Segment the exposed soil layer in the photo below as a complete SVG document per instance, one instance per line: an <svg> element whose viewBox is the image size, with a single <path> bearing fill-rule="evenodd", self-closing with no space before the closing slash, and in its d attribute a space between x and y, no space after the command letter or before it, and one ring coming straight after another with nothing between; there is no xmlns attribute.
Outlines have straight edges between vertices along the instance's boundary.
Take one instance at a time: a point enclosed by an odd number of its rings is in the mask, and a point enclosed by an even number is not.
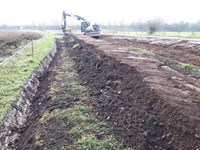
<svg viewBox="0 0 200 150"><path fill-rule="evenodd" d="M198 80L187 77L165 66L159 65L162 63L157 60L145 57L137 53L127 51L125 47L120 47L116 44L110 43L100 40L96 40L82 36L77 36L77 42L81 43L82 49L71 51L72 55L77 63L77 69L83 83L90 87L91 93L94 97L92 103L95 107L97 111L97 115L101 118L108 121L112 124L113 130L119 140L123 141L125 146L130 146L134 149L198 149L200 146L200 108L200 85Z"/></svg>
<svg viewBox="0 0 200 150"><path fill-rule="evenodd" d="M103 40L107 41L115 45L125 46L129 46L141 48L144 48L153 52L156 54L174 59L179 61L183 63L189 63L197 66L200 67L200 40L196 39L191 40L189 39L174 38L148 37L132 37L112 36L102 36Z"/></svg>

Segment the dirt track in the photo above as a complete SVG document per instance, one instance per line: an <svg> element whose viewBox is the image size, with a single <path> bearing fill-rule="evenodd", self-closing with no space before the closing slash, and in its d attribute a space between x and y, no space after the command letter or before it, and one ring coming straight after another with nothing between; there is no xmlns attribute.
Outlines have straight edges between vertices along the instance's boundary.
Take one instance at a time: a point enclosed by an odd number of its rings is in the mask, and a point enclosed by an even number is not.
<svg viewBox="0 0 200 150"><path fill-rule="evenodd" d="M70 145L74 141L74 137L68 132L75 126L65 116L57 117L53 118L51 113L58 109L64 110L80 103L96 108L91 111L86 114L93 115L100 120L108 123L110 128L109 132L101 136L114 134L116 139L123 145L119 149L129 148L137 150L162 150L171 149L184 150L200 150L200 83L198 79L192 78L173 70L156 59L148 57L138 52L128 51L129 46L138 47L143 45L127 40L120 40L110 37L97 40L84 36L78 35L75 38L76 43L80 43L81 48L72 49L73 44L68 44L70 36L65 38L65 42L61 41L57 43L60 51L52 62L48 71L40 80L39 92L37 94L27 121L23 128L12 130L20 134L20 138L12 145L14 149L53 149L60 148L65 143ZM79 75L79 84L86 86L91 98L84 102L80 92L73 92L69 85L71 79L66 78L67 74L70 74L71 69L67 68L67 57L73 58L74 63L73 67ZM51 88L55 83L58 89L52 95ZM45 119L50 114L51 118L45 122L41 122L41 119ZM38 132L42 135L39 139L35 137ZM62 80L55 77L60 74L62 76ZM174 58L179 58L174 52L173 54ZM143 44L144 47L148 47L148 44ZM115 149L113 146L106 149ZM53 100L54 95L57 101ZM198 65L196 60L194 64Z"/></svg>

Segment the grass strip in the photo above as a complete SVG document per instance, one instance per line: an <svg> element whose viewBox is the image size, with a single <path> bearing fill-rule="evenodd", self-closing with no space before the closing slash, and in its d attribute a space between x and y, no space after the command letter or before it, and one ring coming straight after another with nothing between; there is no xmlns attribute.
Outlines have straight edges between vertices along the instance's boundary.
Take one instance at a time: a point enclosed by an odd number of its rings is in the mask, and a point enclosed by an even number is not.
<svg viewBox="0 0 200 150"><path fill-rule="evenodd" d="M33 44L33 54L35 55L32 55L32 46L27 47L24 51L18 54L4 64L0 66L0 120L4 117L9 108L11 103L17 101L19 97L19 93L22 88L24 85L27 79L31 74L33 70L38 69L41 63L41 62L45 56L47 56L54 46L54 41L55 35L53 34L46 33L43 38Z"/></svg>
<svg viewBox="0 0 200 150"><path fill-rule="evenodd" d="M53 131L45 128L48 126L53 126L53 123L56 122L57 126L66 136L72 137L72 142L65 141L62 145L57 145L55 149L60 150L66 150L70 149L79 150L117 150L122 149L121 146L122 146L109 131L109 127L107 123L100 121L92 114L93 108L86 103L90 98L89 94L85 86L80 84L78 81L79 77L74 68L73 70L74 62L68 55L68 53L65 49L61 54L61 59L62 64L59 64L59 68L57 70L58 74L55 76L55 80L52 83L49 93L52 98L51 101L54 103L61 102L65 102L75 100L73 105L71 107L63 109L56 109L51 112L45 112L39 121L45 129L39 127L35 136L36 140L36 144L43 146L43 147L51 149L53 147L49 146L56 141L59 143L55 136L52 136L52 134L57 134L52 132ZM51 137L51 141L47 140ZM76 101L77 98L80 101ZM66 127L66 121L68 125ZM41 133L45 133L42 136Z"/></svg>

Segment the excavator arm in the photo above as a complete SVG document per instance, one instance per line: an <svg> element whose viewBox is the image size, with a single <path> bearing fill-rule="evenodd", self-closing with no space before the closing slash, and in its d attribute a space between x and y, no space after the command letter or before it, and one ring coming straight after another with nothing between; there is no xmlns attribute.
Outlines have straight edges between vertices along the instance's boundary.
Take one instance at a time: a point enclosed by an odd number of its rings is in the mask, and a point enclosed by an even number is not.
<svg viewBox="0 0 200 150"><path fill-rule="evenodd" d="M66 25L66 16L72 16L69 14L65 13L65 11L63 11L62 19L63 21L62 29L64 33L64 29L65 30L67 26Z"/></svg>
<svg viewBox="0 0 200 150"><path fill-rule="evenodd" d="M84 22L85 26L87 25L88 27L90 25L88 21L86 21L83 17L70 13L65 13L65 11L63 11L63 15L62 15L64 23L62 27L62 29L66 29L67 25L66 20L67 15L68 17L72 17L76 19L77 20Z"/></svg>
<svg viewBox="0 0 200 150"><path fill-rule="evenodd" d="M84 18L74 14L71 14L71 16L78 20L85 21L86 21Z"/></svg>
<svg viewBox="0 0 200 150"><path fill-rule="evenodd" d="M72 17L76 19L77 20L81 21L81 32L85 32L84 33L86 32L86 27L87 29L90 25L90 22L86 21L86 19L80 16L70 13L65 13L65 11L63 11L63 18L64 24L63 22L62 29L64 33L65 33L64 29L65 31L67 27L66 17L69 16L67 17Z"/></svg>

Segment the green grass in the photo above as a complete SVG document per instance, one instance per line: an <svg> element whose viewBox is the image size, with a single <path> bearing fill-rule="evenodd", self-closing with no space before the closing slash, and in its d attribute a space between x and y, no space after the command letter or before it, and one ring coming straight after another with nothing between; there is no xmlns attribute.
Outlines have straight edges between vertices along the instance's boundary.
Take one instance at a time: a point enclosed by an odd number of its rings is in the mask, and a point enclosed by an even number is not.
<svg viewBox="0 0 200 150"><path fill-rule="evenodd" d="M109 149L115 150L119 148L120 146L118 142L116 140L112 135L107 135L106 133L108 130L108 126L106 123L98 121L94 116L90 115L90 111L93 109L83 104L79 104L72 107L67 110L68 117L69 121L73 123L75 126L68 132L73 135L74 139L73 148L77 150L111 150ZM103 136L99 139L98 140L98 136Z"/></svg>
<svg viewBox="0 0 200 150"><path fill-rule="evenodd" d="M55 109L53 112L49 113L47 111L39 121L42 123L48 122L50 120L58 120L63 121L67 119L67 120L71 122L69 123L74 125L69 132L64 130L62 131L65 132L73 136L74 139L72 144L65 144L64 142L60 149L66 148L67 149L71 148L77 150L118 150L120 147L119 141L118 143L112 134L108 134L108 125L105 123L98 120L93 116L92 116L90 112L91 112L92 108L82 103L73 106L67 109ZM35 136L37 145L41 145L42 142L43 144L43 140L40 135L39 131ZM100 136L102 138L97 138Z"/></svg>
<svg viewBox="0 0 200 150"><path fill-rule="evenodd" d="M155 33L151 35L152 36L159 36L174 37L192 38L200 38L200 32L155 32ZM108 31L102 31L102 34L120 35L129 36L150 36L148 33L146 32L124 32L116 31L112 31L106 30Z"/></svg>
<svg viewBox="0 0 200 150"><path fill-rule="evenodd" d="M145 49L133 47L132 47L127 50L131 51L135 51L141 53L145 56L146 56L157 59L162 62L166 65L173 69L181 72L187 75L190 75L194 77L199 79L200 77L200 68L191 64L187 63L182 63L178 61L174 60L170 58L158 55L157 55L150 51Z"/></svg>
<svg viewBox="0 0 200 150"><path fill-rule="evenodd" d="M145 49L133 47L129 48L128 47L128 51L134 51L139 52L145 55L146 56L152 56L156 55L152 52Z"/></svg>
<svg viewBox="0 0 200 150"><path fill-rule="evenodd" d="M198 79L200 78L200 68L192 64L186 63L182 63L178 61L174 60L170 58L165 57L157 55L154 57L156 58L160 61L164 63L166 65L173 69L183 73L183 74L188 75L189 75Z"/></svg>
<svg viewBox="0 0 200 150"><path fill-rule="evenodd" d="M75 39L72 37L71 36L68 43L70 44L71 43L75 43Z"/></svg>
<svg viewBox="0 0 200 150"><path fill-rule="evenodd" d="M161 36L176 37L191 38L200 38L200 32L157 32L154 34L153 35L157 36Z"/></svg>
<svg viewBox="0 0 200 150"><path fill-rule="evenodd" d="M74 62L64 53L61 54L61 55L63 62L63 64L59 66L59 67L57 70L58 73L55 78L55 81L52 83L49 94L51 95L52 99L52 101L59 101L63 100L64 101L67 99L75 99L73 98L80 99L80 98L83 100L88 99L88 95L89 95L86 91L88 90L78 82L78 76L75 70L76 69L73 69Z"/></svg>
<svg viewBox="0 0 200 150"><path fill-rule="evenodd" d="M182 63L184 64L180 64L180 68L185 71L191 71L194 67L194 65L190 64Z"/></svg>
<svg viewBox="0 0 200 150"><path fill-rule="evenodd" d="M34 46L34 55L32 59L32 50L31 46L28 47L23 51L2 65L0 65L0 84L1 82L0 89L0 119L2 119L5 115L10 106L11 103L17 101L19 97L19 93L29 76L31 75L32 71L39 67L43 58L51 51L54 46L54 41L55 35L47 33L43 36L45 37L34 43L33 48Z"/></svg>
<svg viewBox="0 0 200 150"><path fill-rule="evenodd" d="M120 148L117 143L112 142L115 141L114 137L112 136L107 137L102 140L98 140L95 136L91 134L92 135L87 135L76 141L75 144L74 149L79 150L120 150Z"/></svg>
<svg viewBox="0 0 200 150"><path fill-rule="evenodd" d="M80 44L78 42L77 44L73 44L75 45L71 48L74 49L80 48Z"/></svg>

